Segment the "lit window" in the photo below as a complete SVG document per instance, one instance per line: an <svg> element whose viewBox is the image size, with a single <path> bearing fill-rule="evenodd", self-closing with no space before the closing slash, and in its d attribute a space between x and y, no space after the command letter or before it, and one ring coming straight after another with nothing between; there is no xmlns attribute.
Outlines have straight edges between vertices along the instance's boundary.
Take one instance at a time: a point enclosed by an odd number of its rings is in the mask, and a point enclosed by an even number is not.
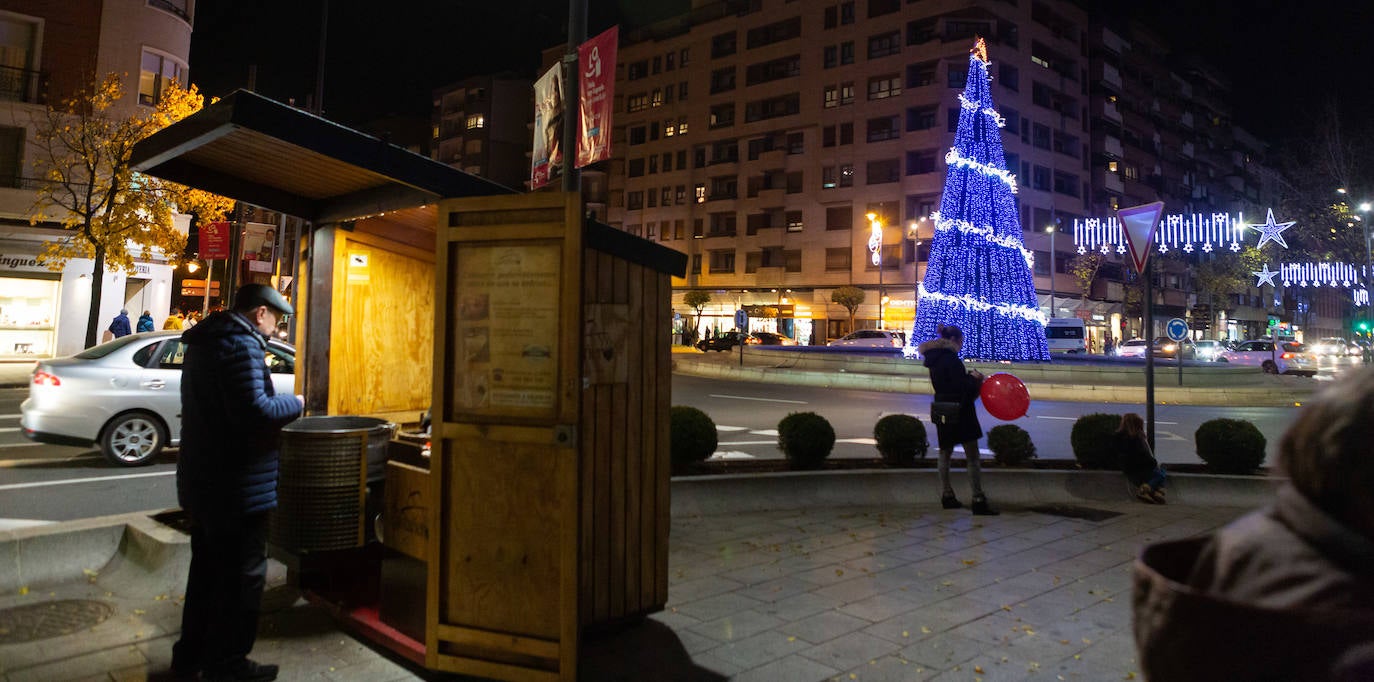
<svg viewBox="0 0 1374 682"><path fill-rule="evenodd" d="M472 114L466 117L466 128L469 130L484 128L485 124L485 119L483 114Z"/></svg>
<svg viewBox="0 0 1374 682"><path fill-rule="evenodd" d="M171 58L156 52L144 50L142 57L139 84L139 93L138 100L140 104L151 106L158 104L170 81L175 80L180 83L185 67Z"/></svg>
<svg viewBox="0 0 1374 682"><path fill-rule="evenodd" d="M1108 171L1114 173L1118 172L1118 161L1108 161Z"/></svg>

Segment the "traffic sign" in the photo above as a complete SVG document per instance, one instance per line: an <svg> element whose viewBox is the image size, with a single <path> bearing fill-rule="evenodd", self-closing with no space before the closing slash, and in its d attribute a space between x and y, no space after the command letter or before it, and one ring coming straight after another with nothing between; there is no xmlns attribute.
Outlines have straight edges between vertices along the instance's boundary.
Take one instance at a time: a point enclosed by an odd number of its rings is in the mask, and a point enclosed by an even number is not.
<svg viewBox="0 0 1374 682"><path fill-rule="evenodd" d="M1180 318L1171 318L1166 325L1166 333L1169 339L1176 342L1180 342L1187 338L1188 332L1188 327L1185 321Z"/></svg>
<svg viewBox="0 0 1374 682"><path fill-rule="evenodd" d="M740 309L735 312L734 320L736 328L742 331L747 331L748 325L748 314L744 309Z"/></svg>
<svg viewBox="0 0 1374 682"><path fill-rule="evenodd" d="M1142 274L1149 256L1150 247L1164 207L1163 202L1158 201L1149 204L1118 209L1117 213L1124 237L1137 272Z"/></svg>

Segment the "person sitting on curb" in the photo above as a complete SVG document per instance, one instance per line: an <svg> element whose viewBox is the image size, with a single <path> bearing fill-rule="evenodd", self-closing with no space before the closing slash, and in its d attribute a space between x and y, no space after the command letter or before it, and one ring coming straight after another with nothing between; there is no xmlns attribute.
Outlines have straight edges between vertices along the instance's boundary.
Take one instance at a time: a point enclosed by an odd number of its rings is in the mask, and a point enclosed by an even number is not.
<svg viewBox="0 0 1374 682"><path fill-rule="evenodd" d="M1374 494L1374 460L1369 449L1374 437L1374 369L1352 370L1303 408L1280 440L1277 466L1289 479L1278 487L1274 501L1209 535L1147 545L1134 563L1133 596L1135 637L1141 665L1149 680L1333 680L1346 682L1374 679Z"/></svg>
<svg viewBox="0 0 1374 682"><path fill-rule="evenodd" d="M1122 472L1134 488L1135 495L1141 501L1154 504L1164 504L1167 475L1153 455L1145 433L1143 419L1137 413L1127 413L1122 416L1119 427L1113 436L1115 446L1121 457Z"/></svg>

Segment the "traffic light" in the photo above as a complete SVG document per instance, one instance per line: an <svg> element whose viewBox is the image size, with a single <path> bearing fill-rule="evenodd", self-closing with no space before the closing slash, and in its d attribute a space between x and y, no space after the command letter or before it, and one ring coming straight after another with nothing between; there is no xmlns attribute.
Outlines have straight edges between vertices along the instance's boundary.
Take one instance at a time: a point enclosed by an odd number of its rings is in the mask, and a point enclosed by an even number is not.
<svg viewBox="0 0 1374 682"><path fill-rule="evenodd" d="M1268 327L1272 329L1273 328L1279 326L1279 321L1278 317L1273 315L1268 315Z"/></svg>
<svg viewBox="0 0 1374 682"><path fill-rule="evenodd" d="M1354 330L1360 333L1364 334L1370 332L1370 322L1367 320L1359 320L1354 323Z"/></svg>

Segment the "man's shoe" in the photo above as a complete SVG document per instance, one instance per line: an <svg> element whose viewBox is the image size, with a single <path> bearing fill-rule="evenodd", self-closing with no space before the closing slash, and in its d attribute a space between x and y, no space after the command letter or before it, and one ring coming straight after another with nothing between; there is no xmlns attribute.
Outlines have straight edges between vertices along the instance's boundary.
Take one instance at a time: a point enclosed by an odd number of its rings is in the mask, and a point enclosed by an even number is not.
<svg viewBox="0 0 1374 682"><path fill-rule="evenodd" d="M954 509L958 509L964 507L953 493L943 494L941 501L942 507L947 510Z"/></svg>
<svg viewBox="0 0 1374 682"><path fill-rule="evenodd" d="M1160 488L1158 489L1154 489L1151 493L1151 497L1154 502L1158 504L1166 504L1166 497L1164 489Z"/></svg>
<svg viewBox="0 0 1374 682"><path fill-rule="evenodd" d="M1155 496L1154 491L1149 484L1141 484L1137 490L1136 496L1140 501L1153 504L1160 502Z"/></svg>
<svg viewBox="0 0 1374 682"><path fill-rule="evenodd" d="M995 516L1001 513L990 506L985 496L979 495L974 497L971 509L974 515L987 516Z"/></svg>
<svg viewBox="0 0 1374 682"><path fill-rule="evenodd" d="M245 658L222 667L202 671L201 679L210 682L270 682L277 678L279 667L274 664L260 664Z"/></svg>

